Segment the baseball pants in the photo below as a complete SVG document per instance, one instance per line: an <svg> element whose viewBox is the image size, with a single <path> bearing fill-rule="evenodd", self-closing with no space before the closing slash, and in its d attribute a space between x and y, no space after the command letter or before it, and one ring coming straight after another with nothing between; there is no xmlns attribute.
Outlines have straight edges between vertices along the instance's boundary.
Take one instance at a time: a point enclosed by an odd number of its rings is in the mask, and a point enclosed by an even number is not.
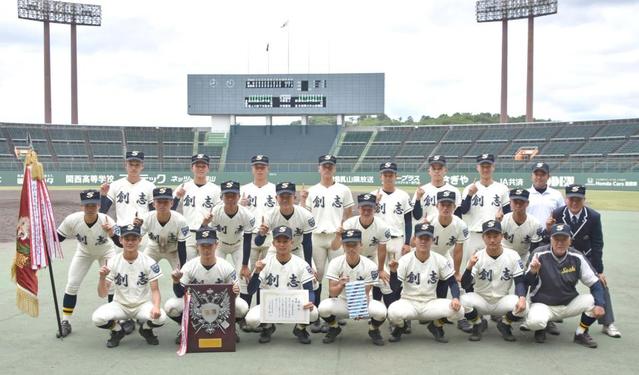
<svg viewBox="0 0 639 375"><path fill-rule="evenodd" d="M96 309L92 316L92 319L95 325L99 327L104 326L111 321L118 321L131 319L135 319L141 324L149 321L157 326L163 325L167 316L165 312L160 307L160 317L157 319L151 319L151 311L153 307L153 303L150 301L145 302L133 308L124 306L114 301L103 305Z"/></svg>
<svg viewBox="0 0 639 375"><path fill-rule="evenodd" d="M450 306L452 300L448 299L439 298L426 301L417 301L401 298L390 305L388 309L388 320L394 325L401 327L404 325L404 320L435 320L443 318L447 318L452 321L457 321L464 318L464 309L462 308L458 311L454 311Z"/></svg>
<svg viewBox="0 0 639 375"><path fill-rule="evenodd" d="M591 311L594 309L594 297L590 294L583 294L576 297L567 305L550 306L542 303L531 303L526 320L526 324L529 329L535 331L545 329L548 321L554 321L578 315L582 313L592 317Z"/></svg>
<svg viewBox="0 0 639 375"><path fill-rule="evenodd" d="M318 308L319 316L323 318L327 318L334 315L337 320L349 318L349 315L346 298L329 298L322 300ZM370 298L368 306L368 313L371 318L378 322L382 322L386 319L387 311L386 307L382 302L371 299Z"/></svg>

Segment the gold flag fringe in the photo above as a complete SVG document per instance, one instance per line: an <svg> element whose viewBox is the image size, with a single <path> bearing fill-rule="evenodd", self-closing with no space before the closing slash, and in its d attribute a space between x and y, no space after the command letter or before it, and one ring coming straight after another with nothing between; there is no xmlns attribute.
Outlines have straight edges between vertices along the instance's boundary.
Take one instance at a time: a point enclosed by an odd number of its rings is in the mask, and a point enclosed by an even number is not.
<svg viewBox="0 0 639 375"><path fill-rule="evenodd" d="M16 306L23 312L28 315L32 317L39 317L39 307L38 298L32 294L23 289L18 287L16 291Z"/></svg>

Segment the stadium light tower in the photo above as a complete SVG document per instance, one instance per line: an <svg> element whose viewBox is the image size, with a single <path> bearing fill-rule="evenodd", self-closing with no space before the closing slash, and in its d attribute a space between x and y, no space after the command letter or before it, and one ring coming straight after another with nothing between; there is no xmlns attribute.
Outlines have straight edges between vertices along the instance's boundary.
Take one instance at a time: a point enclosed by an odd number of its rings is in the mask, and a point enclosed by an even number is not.
<svg viewBox="0 0 639 375"><path fill-rule="evenodd" d="M49 23L70 24L71 28L71 124L78 124L78 101L77 78L77 36L76 25L101 26L101 6L97 5L72 3L46 0L18 0L18 18L43 22L44 28L44 83L45 97L44 103L45 123L52 123L51 106L51 80L50 57L50 36Z"/></svg>
<svg viewBox="0 0 639 375"><path fill-rule="evenodd" d="M504 123L508 122L507 107L507 71L508 39L508 20L528 18L528 41L527 64L526 121L533 122L533 63L534 29L534 18L557 13L558 0L481 0L476 2L476 10L477 22L491 22L502 21L502 55L501 78L501 103L500 122Z"/></svg>

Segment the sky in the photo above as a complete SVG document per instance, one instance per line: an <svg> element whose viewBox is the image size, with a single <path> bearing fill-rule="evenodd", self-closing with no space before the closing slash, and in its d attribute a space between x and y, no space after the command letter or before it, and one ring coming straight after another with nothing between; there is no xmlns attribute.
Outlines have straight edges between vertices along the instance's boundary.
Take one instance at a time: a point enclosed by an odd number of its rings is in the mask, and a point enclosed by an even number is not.
<svg viewBox="0 0 639 375"><path fill-rule="evenodd" d="M139 0L96 0L102 7L102 27L78 27L79 120L83 124L203 126L210 123L210 117L187 115L187 74L267 73L266 43L269 43L270 73L287 73L287 31L280 26L288 20L291 73L326 73L385 72L385 111L393 119L459 112L499 112L501 23L476 23L474 0L386 1L281 1L245 0L227 1L193 0L182 2ZM535 22L535 50L534 117L568 121L639 117L639 21L639 0L559 0L559 14L537 18ZM43 122L43 26L37 22L18 19L16 0L0 0L0 122ZM70 34L68 25L51 24L53 123L70 123ZM525 114L527 20L509 22L509 115L514 116Z"/></svg>

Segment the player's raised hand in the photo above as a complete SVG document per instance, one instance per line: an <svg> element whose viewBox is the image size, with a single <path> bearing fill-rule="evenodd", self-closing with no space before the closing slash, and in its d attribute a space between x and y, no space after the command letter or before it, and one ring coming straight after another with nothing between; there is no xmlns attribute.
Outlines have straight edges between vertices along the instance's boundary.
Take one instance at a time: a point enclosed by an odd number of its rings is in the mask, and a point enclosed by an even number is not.
<svg viewBox="0 0 639 375"><path fill-rule="evenodd" d="M478 189L476 182L476 179L474 179L472 184L469 186L468 193L469 196L473 196L477 193Z"/></svg>
<svg viewBox="0 0 639 375"><path fill-rule="evenodd" d="M504 214L502 208L500 207L495 215L495 220L501 222L504 216Z"/></svg>
<svg viewBox="0 0 639 375"><path fill-rule="evenodd" d="M459 311L461 307L461 304L458 298L453 298L450 304L451 309L455 311Z"/></svg>
<svg viewBox="0 0 639 375"><path fill-rule="evenodd" d="M144 221L145 220L141 219L138 215L138 213L136 210L135 215L133 222L133 225L139 227L141 227Z"/></svg>
<svg viewBox="0 0 639 375"><path fill-rule="evenodd" d="M421 187L418 187L416 190L415 195L416 193L416 199L420 201L425 193L425 192Z"/></svg>
<svg viewBox="0 0 639 375"><path fill-rule="evenodd" d="M100 267L99 272L100 279L105 279L108 274L110 273L110 269L108 268L107 264L105 264Z"/></svg>
<svg viewBox="0 0 639 375"><path fill-rule="evenodd" d="M471 269L477 263L478 259L477 251L476 250L470 258L467 264L467 269Z"/></svg>
<svg viewBox="0 0 639 375"><path fill-rule="evenodd" d="M179 268L177 268L172 271L171 276L174 283L177 284L179 283L183 275L183 274Z"/></svg>
<svg viewBox="0 0 639 375"><path fill-rule="evenodd" d="M202 226L206 226L212 222L213 220L213 216L212 212L209 212L205 214L203 219L201 227Z"/></svg>
<svg viewBox="0 0 639 375"><path fill-rule="evenodd" d="M350 280L351 279L347 276L340 276L339 281L343 288Z"/></svg>
<svg viewBox="0 0 639 375"><path fill-rule="evenodd" d="M546 224L546 231L550 233L552 227L556 222L555 218L551 216L547 219Z"/></svg>
<svg viewBox="0 0 639 375"><path fill-rule="evenodd" d="M180 199L182 199L184 196L186 192L186 191L184 188L184 183L183 183L179 185L175 192L175 196Z"/></svg>
<svg viewBox="0 0 639 375"><path fill-rule="evenodd" d="M265 264L262 260L258 260L255 265L254 272L254 273L258 273L262 271L264 269L265 265Z"/></svg>
<svg viewBox="0 0 639 375"><path fill-rule="evenodd" d="M529 266L530 267L530 271L534 274L536 274L539 272L541 265L541 261L540 263L538 255L534 255L532 259Z"/></svg>
<svg viewBox="0 0 639 375"><path fill-rule="evenodd" d="M376 202L378 205L381 200L382 199L381 188L378 188L376 195Z"/></svg>
<svg viewBox="0 0 639 375"><path fill-rule="evenodd" d="M108 193L110 188L110 184L106 182L104 182L100 187L100 193L102 196L106 196Z"/></svg>
<svg viewBox="0 0 639 375"><path fill-rule="evenodd" d="M268 224L265 221L264 215L263 217L262 215L261 224L258 231L261 236L265 236L268 234L269 228Z"/></svg>
<svg viewBox="0 0 639 375"><path fill-rule="evenodd" d="M388 263L390 271L393 272L397 272L398 266L398 262L396 259L392 258Z"/></svg>
<svg viewBox="0 0 639 375"><path fill-rule="evenodd" d="M403 256L411 251L411 247L410 244L404 244L403 246L402 244L402 248L401 252Z"/></svg>
<svg viewBox="0 0 639 375"><path fill-rule="evenodd" d="M305 184L302 185L302 189L300 192L300 200L304 205L303 201L304 203L308 197L309 194L305 187Z"/></svg>
<svg viewBox="0 0 639 375"><path fill-rule="evenodd" d="M101 225L102 229L107 233L109 237L113 237L115 233L115 226L111 224L108 221L102 224Z"/></svg>
<svg viewBox="0 0 639 375"><path fill-rule="evenodd" d="M240 201L240 205L245 207L249 205L249 201L246 197L246 194L244 193L243 192Z"/></svg>

